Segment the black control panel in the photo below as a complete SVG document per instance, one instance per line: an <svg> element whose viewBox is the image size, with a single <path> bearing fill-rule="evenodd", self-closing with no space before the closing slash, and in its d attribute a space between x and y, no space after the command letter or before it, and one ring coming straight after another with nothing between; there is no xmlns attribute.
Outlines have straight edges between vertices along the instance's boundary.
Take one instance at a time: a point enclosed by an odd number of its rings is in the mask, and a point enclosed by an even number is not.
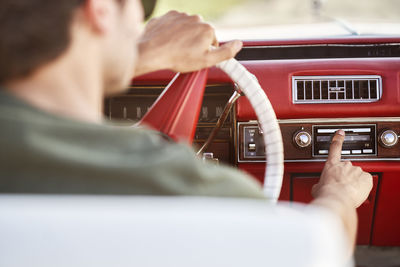
<svg viewBox="0 0 400 267"><path fill-rule="evenodd" d="M337 130L342 129L345 131L345 139L343 145L342 151L342 155L351 157L354 156L358 157L361 156L376 156L377 154L376 129L376 125L337 125L333 126L325 125L321 126L317 125L313 127L313 144L312 149L313 153L313 157L327 157L329 153L329 149L332 138L334 134Z"/></svg>
<svg viewBox="0 0 400 267"><path fill-rule="evenodd" d="M243 143L243 153L245 158L250 159L265 159L265 147L262 133L258 126L259 125L251 125L247 126L243 126L243 135L244 136Z"/></svg>

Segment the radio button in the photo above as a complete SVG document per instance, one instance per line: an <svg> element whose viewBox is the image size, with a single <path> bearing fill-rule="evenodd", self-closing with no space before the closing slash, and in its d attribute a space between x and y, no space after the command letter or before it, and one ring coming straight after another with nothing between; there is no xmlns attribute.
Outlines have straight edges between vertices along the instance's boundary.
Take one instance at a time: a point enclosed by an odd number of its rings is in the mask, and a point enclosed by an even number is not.
<svg viewBox="0 0 400 267"><path fill-rule="evenodd" d="M365 154L369 154L373 153L373 150L371 149L363 149L363 153Z"/></svg>
<svg viewBox="0 0 400 267"><path fill-rule="evenodd" d="M352 150L352 154L360 154L363 152L360 150Z"/></svg>
<svg viewBox="0 0 400 267"><path fill-rule="evenodd" d="M248 146L248 151L252 151L252 152L256 151L256 144L254 143L249 143Z"/></svg>
<svg viewBox="0 0 400 267"><path fill-rule="evenodd" d="M380 140L383 146L387 147L391 147L397 144L398 140L398 136L397 135L394 131L390 130L385 130L380 136Z"/></svg>
<svg viewBox="0 0 400 267"><path fill-rule="evenodd" d="M328 154L330 152L327 150L319 150L319 154L324 155Z"/></svg>
<svg viewBox="0 0 400 267"><path fill-rule="evenodd" d="M350 150L342 150L341 154L344 155L349 155L350 154Z"/></svg>

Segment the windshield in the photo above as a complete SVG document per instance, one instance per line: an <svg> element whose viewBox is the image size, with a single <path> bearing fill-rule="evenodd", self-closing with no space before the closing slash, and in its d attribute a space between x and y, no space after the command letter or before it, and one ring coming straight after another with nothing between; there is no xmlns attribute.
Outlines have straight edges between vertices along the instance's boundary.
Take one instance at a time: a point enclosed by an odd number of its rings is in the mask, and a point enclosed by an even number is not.
<svg viewBox="0 0 400 267"><path fill-rule="evenodd" d="M220 38L227 39L233 37L246 39L273 38L290 37L288 38L305 37L351 35L400 35L400 0L394 0L201 0L159 0L155 15L160 15L172 9L194 14L201 14L206 21L210 22L217 28L217 32Z"/></svg>

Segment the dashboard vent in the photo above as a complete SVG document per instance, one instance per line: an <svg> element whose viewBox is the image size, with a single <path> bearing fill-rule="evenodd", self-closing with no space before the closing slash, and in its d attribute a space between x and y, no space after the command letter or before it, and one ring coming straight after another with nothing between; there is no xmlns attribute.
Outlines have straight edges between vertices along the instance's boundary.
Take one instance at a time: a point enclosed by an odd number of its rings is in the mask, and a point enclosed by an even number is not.
<svg viewBox="0 0 400 267"><path fill-rule="evenodd" d="M364 103L375 102L381 99L382 93L382 79L380 76L364 75L359 76L293 76L292 79L293 103L298 104L338 103Z"/></svg>

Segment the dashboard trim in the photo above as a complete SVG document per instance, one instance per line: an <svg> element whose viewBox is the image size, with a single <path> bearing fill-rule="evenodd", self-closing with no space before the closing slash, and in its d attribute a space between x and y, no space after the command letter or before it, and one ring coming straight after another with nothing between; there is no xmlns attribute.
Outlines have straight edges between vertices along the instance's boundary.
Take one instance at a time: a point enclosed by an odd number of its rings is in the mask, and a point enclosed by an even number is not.
<svg viewBox="0 0 400 267"><path fill-rule="evenodd" d="M381 122L400 122L400 117L367 117L365 118L340 118L336 119L330 118L303 119L290 119L278 120L279 124L308 123L316 124L321 123L362 123ZM400 161L400 158L354 158L350 159L345 159L357 162L378 162L386 161L395 162ZM316 158L314 159L307 159L289 160L285 159L284 162L287 163L302 163L325 162L328 158ZM237 163L265 163L267 160L253 160L249 161L240 159L239 153L236 154ZM244 122L237 122L236 133L237 137L239 137L239 133L240 125L244 125L258 123L256 119ZM236 152L240 147L239 138L236 138Z"/></svg>
<svg viewBox="0 0 400 267"><path fill-rule="evenodd" d="M400 122L400 117L360 117L352 118L354 117L350 117L348 118L322 118L292 119L288 119L278 120L278 122L282 124L301 123L350 123L354 122L365 123L371 123L371 121L382 122ZM251 120L247 122L256 122L256 120Z"/></svg>

